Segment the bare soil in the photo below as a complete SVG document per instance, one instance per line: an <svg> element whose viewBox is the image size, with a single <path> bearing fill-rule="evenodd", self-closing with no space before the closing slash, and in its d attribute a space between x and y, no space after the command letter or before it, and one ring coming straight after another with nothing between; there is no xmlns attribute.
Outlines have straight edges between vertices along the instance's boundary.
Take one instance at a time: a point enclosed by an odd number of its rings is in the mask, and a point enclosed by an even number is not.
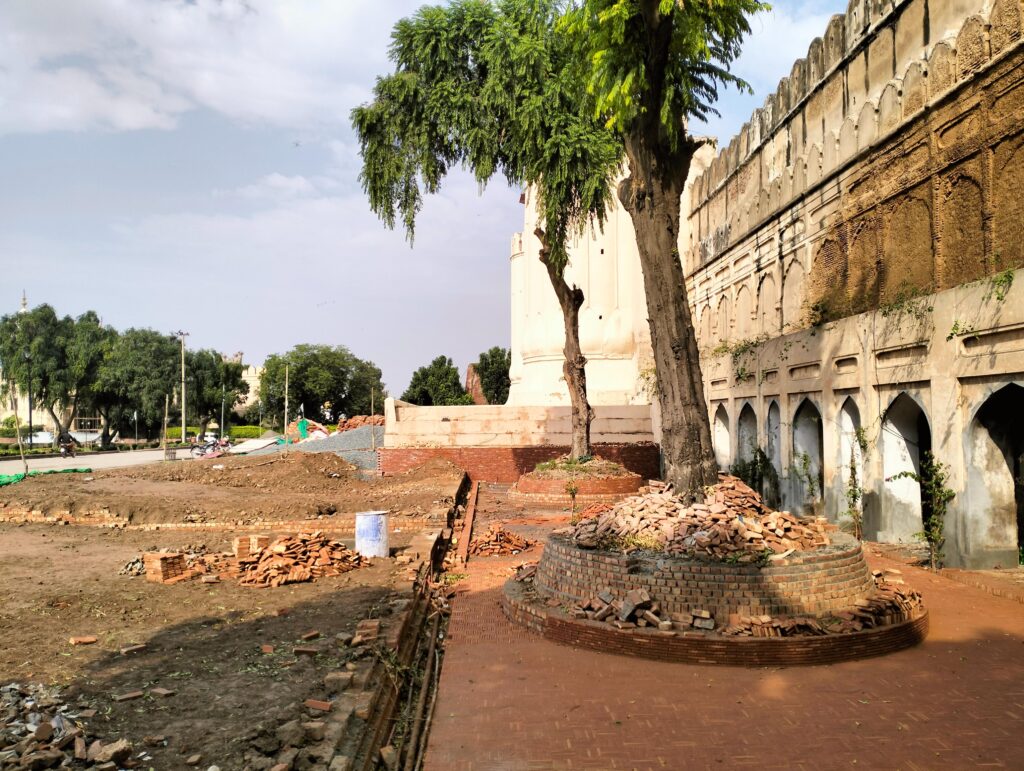
<svg viewBox="0 0 1024 771"><path fill-rule="evenodd" d="M278 725L299 716L304 699L325 697L323 675L343 668L357 650L340 645L334 635L353 632L359 620L390 615L390 603L411 590L410 572L390 557L337 577L267 589L244 587L229 579L213 585L192 580L168 586L117 574L121 568L146 550L206 547L209 551L229 551L238 531L140 530L69 525L0 523L0 683L60 685L69 704L98 710L87 722L89 732L107 741L125 738L154 756L145 766L156 769L183 769L188 755L202 754L201 768L216 764L225 771L242 768L245 749L271 736ZM8 488L6 496L44 508L108 507L152 522L181 520L186 502L214 517L232 516L236 507L292 519L308 513L320 500L351 511L379 508L428 511L455 497L463 474L449 464L433 464L396 477L362 480L336 457L295 455L261 467L268 459L225 459L223 471L195 462L96 473L92 482L68 475L36 479ZM113 696L137 690L147 692L142 699L116 703ZM96 635L98 643L72 647L70 637ZM143 737L166 736L166 747L145 747ZM296 645L321 648L315 657L293 654ZM156 686L174 691L174 696L158 698L148 691ZM121 654L121 649L138 643L147 646L141 653ZM392 542L407 543L412 534L407 528ZM321 633L313 642L300 640L311 629ZM294 532L270 526L265 532L277 535ZM262 653L262 645L274 646L274 653Z"/></svg>
<svg viewBox="0 0 1024 771"><path fill-rule="evenodd" d="M63 474L34 477L0 490L0 513L5 506L38 510L48 515L64 511L75 517L102 510L136 524L195 522L245 523L260 520L297 520L365 510L387 510L397 515L421 516L447 501L453 481L462 477L462 471L446 461L432 461L406 473L385 477L365 477L341 458L329 453L294 453L272 457L260 456L163 463L82 474Z"/></svg>

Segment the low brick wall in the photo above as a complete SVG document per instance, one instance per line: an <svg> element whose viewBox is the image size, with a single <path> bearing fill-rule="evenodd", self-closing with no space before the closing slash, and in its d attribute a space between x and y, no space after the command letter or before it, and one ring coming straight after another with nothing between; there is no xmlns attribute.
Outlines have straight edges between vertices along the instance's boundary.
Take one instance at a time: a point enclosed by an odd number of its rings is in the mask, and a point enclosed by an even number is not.
<svg viewBox="0 0 1024 771"><path fill-rule="evenodd" d="M649 629L619 630L608 624L595 621L571 619L529 601L520 584L511 579L506 584L502 600L502 610L510 620L524 626L554 642L597 651L681 663L754 667L828 664L889 654L916 645L927 637L929 620L926 610L917 618L902 623L848 634L807 637L767 638L746 638L694 633L661 632Z"/></svg>
<svg viewBox="0 0 1024 771"><path fill-rule="evenodd" d="M538 463L555 459L569 453L569 446L544 445L519 447L445 447L381 448L378 453L380 469L385 474L404 472L435 458L446 459L467 472L472 480L513 484L524 474L533 470ZM594 454L618 463L645 480L660 477L660 449L657 444L644 442L632 444L593 444Z"/></svg>
<svg viewBox="0 0 1024 771"><path fill-rule="evenodd" d="M667 557L641 556L578 548L565 538L554 536L549 539L539 563L535 581L538 592L567 603L583 603L607 586L619 597L633 589L645 589L668 613L687 613L698 608L710 611L719 622L725 622L730 614L783 616L818 615L849 608L873 589L873 581L859 542L843 534L834 534L834 546L822 552L798 553L763 567L698 561Z"/></svg>

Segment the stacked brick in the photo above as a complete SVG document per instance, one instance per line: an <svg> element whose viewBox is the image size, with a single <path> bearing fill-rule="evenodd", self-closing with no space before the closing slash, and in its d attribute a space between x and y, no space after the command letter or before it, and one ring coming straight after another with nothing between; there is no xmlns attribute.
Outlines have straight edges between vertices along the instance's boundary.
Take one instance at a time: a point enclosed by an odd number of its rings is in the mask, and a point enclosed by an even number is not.
<svg viewBox="0 0 1024 771"><path fill-rule="evenodd" d="M180 553L146 552L143 557L147 581L168 584L175 583L188 578L185 556Z"/></svg>
<svg viewBox="0 0 1024 771"><path fill-rule="evenodd" d="M664 484L656 482L650 484L646 493L625 499L609 510L581 522L572 530L572 538L579 547L589 549L620 545L663 550L679 556L703 556L722 561L734 561L740 564L754 563L767 554L787 554L827 546L830 542L825 521L800 519L787 512L774 511L765 505L759 494L736 477L721 474L719 483L709 490L704 500L687 506Z"/></svg>

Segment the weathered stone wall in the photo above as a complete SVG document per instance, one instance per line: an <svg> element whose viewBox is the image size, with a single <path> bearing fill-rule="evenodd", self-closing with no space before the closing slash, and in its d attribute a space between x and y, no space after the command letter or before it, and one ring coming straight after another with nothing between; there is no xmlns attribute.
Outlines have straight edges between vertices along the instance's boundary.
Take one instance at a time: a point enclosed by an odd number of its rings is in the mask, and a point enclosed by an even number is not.
<svg viewBox="0 0 1024 771"><path fill-rule="evenodd" d="M1024 265L1022 114L1024 107L1024 56L1020 44L1022 11L1018 0L910 0L899 2L853 0L846 15L833 16L823 39L818 39L765 103L692 186L689 242L685 260L703 344L783 332L875 308L907 296L950 288L1006 268Z"/></svg>

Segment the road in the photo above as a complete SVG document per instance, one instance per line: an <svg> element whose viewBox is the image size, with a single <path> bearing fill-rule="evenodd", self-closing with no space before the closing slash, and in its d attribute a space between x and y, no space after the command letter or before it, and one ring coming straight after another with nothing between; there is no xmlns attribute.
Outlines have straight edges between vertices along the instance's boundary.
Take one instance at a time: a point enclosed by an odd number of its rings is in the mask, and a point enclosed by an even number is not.
<svg viewBox="0 0 1024 771"><path fill-rule="evenodd" d="M103 469L133 466L162 461L164 451L160 449L153 449L104 454L81 454L74 458L49 457L45 458L30 458L28 462L30 470L40 470L87 467L94 469ZM17 459L0 461L0 474L14 474L21 473L23 469L21 459ZM188 453L184 451L178 451L179 458L188 459Z"/></svg>

